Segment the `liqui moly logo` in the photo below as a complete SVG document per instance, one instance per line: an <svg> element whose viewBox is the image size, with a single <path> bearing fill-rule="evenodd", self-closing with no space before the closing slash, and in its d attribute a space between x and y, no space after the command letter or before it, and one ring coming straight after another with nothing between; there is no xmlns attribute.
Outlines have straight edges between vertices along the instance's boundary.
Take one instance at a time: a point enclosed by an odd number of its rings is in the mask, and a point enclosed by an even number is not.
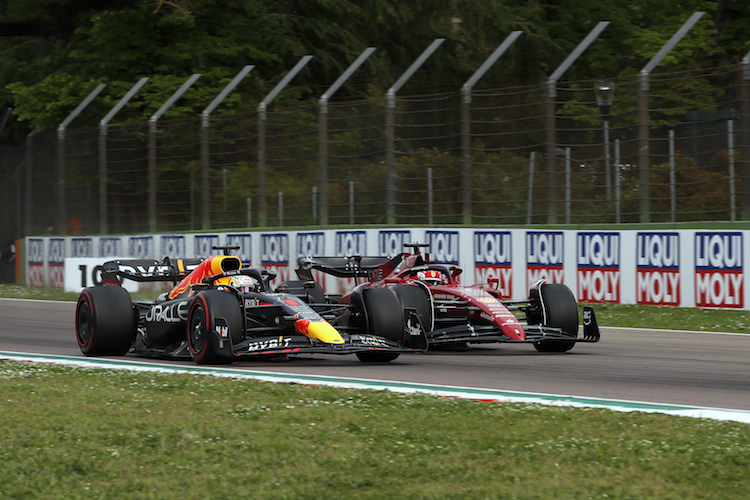
<svg viewBox="0 0 750 500"><path fill-rule="evenodd" d="M564 249L564 236L562 232L557 232L531 231L526 233L526 250L527 288L540 279L545 279L551 283L563 283L564 279L563 265Z"/></svg>
<svg viewBox="0 0 750 500"><path fill-rule="evenodd" d="M122 255L122 242L121 238L117 237L103 237L99 239L99 257L116 257Z"/></svg>
<svg viewBox="0 0 750 500"><path fill-rule="evenodd" d="M326 255L325 246L325 233L321 232L301 232L296 234L296 257L310 257Z"/></svg>
<svg viewBox="0 0 750 500"><path fill-rule="evenodd" d="M40 265L44 265L44 256L45 244L43 239L39 238L29 238L27 241L27 261L29 264Z"/></svg>
<svg viewBox="0 0 750 500"><path fill-rule="evenodd" d="M62 288L64 285L64 270L65 248L65 239L61 238L50 238L48 245L48 270L49 286Z"/></svg>
<svg viewBox="0 0 750 500"><path fill-rule="evenodd" d="M52 265L63 265L65 257L65 239L61 238L50 238L48 245L48 263Z"/></svg>
<svg viewBox="0 0 750 500"><path fill-rule="evenodd" d="M512 272L511 233L506 231L498 232L474 232L474 239L475 283L489 284L490 280L495 282L502 298L512 298Z"/></svg>
<svg viewBox="0 0 750 500"><path fill-rule="evenodd" d="M736 232L698 232L695 236L695 298L697 307L713 307L744 308L743 241L742 233Z"/></svg>
<svg viewBox="0 0 750 500"><path fill-rule="evenodd" d="M582 232L577 234L578 299L587 302L612 302L616 303L620 301L620 284L621 280L620 261L620 233L588 232Z"/></svg>
<svg viewBox="0 0 750 500"><path fill-rule="evenodd" d="M88 258L93 257L93 238L71 238L71 257L78 258Z"/></svg>
<svg viewBox="0 0 750 500"><path fill-rule="evenodd" d="M277 277L270 283L275 284L289 280L291 273L289 263L290 256L289 239L287 234L261 234L261 263L262 267L270 271L276 271Z"/></svg>
<svg viewBox="0 0 750 500"><path fill-rule="evenodd" d="M186 245L184 236L178 235L180 236L160 236L159 251L160 258L167 256L171 258L182 258L186 257ZM205 256L211 255L210 253ZM198 255L203 256L205 255Z"/></svg>
<svg viewBox="0 0 750 500"><path fill-rule="evenodd" d="M27 274L27 281L28 285L33 287L38 286L46 286L44 268L44 259L45 243L44 239L38 238L29 238L27 241L27 249L26 247L28 265Z"/></svg>
<svg viewBox="0 0 750 500"><path fill-rule="evenodd" d="M263 265L272 264L284 264L288 266L290 257L289 250L289 242L288 235L284 234L261 234L261 262Z"/></svg>
<svg viewBox="0 0 750 500"><path fill-rule="evenodd" d="M407 230L401 231L381 230L378 235L378 255L393 257L405 251L404 244L412 243L411 232Z"/></svg>
<svg viewBox="0 0 750 500"><path fill-rule="evenodd" d="M362 256L367 254L366 239L366 235L365 231L337 231L335 234L335 255L343 257Z"/></svg>
<svg viewBox="0 0 750 500"><path fill-rule="evenodd" d="M195 235L194 240L194 256L198 258L206 258L217 253L213 248L215 246L220 246L220 241L219 236L214 234L215 235ZM179 243L178 239L175 243ZM185 254L177 254L181 256ZM184 241L182 243L184 246Z"/></svg>
<svg viewBox="0 0 750 500"><path fill-rule="evenodd" d="M426 239L430 246L425 250L429 253L432 262L447 264L453 264L457 265L459 261L459 236L457 231L426 231Z"/></svg>
<svg viewBox="0 0 750 500"><path fill-rule="evenodd" d="M649 232L637 234L636 263L636 303L643 304L680 306L681 302L680 289L680 242L678 233L666 233Z"/></svg>
<svg viewBox="0 0 750 500"><path fill-rule="evenodd" d="M130 237L128 243L128 255L135 259L150 259L154 258L154 240L153 236L140 236L138 237Z"/></svg>
<svg viewBox="0 0 750 500"><path fill-rule="evenodd" d="M251 266L252 260L252 234L228 234L226 237L226 245L232 247L239 247L238 250L233 251L233 254L239 257L244 266Z"/></svg>

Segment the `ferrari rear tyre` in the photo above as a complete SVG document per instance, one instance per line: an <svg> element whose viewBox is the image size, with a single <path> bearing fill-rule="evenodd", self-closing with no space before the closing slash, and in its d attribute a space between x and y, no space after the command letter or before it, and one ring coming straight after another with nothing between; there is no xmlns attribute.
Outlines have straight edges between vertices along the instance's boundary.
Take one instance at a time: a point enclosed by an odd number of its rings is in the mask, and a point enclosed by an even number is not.
<svg viewBox="0 0 750 500"><path fill-rule="evenodd" d="M129 350L135 337L136 329L136 315L128 291L118 286L98 286L86 288L82 291L77 302L76 315L76 334L79 347L85 356L124 356Z"/></svg>
<svg viewBox="0 0 750 500"><path fill-rule="evenodd" d="M363 298L367 319L366 329L370 334L388 339L399 343L403 342L404 332L404 326L403 313L400 302L392 290L384 288L368 288L364 290ZM389 362L397 358L400 353L374 350L355 354L363 362Z"/></svg>
<svg viewBox="0 0 750 500"><path fill-rule="evenodd" d="M577 337L578 331L578 306L572 292L565 284L546 283L541 286L540 292L545 311L544 318L544 325L559 328L572 337ZM538 352L566 352L573 348L575 341L559 340L546 340L533 343Z"/></svg>
<svg viewBox="0 0 750 500"><path fill-rule="evenodd" d="M242 321L240 305L235 295L229 292L214 290L208 290L198 294L192 301L189 309L187 334L188 350L193 360L200 364L227 364L233 361L231 354L231 345L241 340L242 330Z"/></svg>

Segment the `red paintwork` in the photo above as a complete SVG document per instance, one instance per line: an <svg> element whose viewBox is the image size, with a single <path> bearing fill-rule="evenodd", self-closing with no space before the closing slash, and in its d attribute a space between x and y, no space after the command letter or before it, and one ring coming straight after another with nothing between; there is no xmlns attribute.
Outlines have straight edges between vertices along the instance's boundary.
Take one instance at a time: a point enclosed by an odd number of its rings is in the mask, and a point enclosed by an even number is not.
<svg viewBox="0 0 750 500"><path fill-rule="evenodd" d="M405 253L395 257L375 270L371 275L370 282L367 286L388 288L398 284L413 284L426 287L430 290L437 315L445 317L450 315L479 318L496 326L504 335L513 340L526 340L526 334L520 322L492 292L481 287L468 287L460 285L459 276L463 270L454 265L436 265L429 263L421 253L411 254ZM440 269L443 280L442 285L432 285L416 281L416 276L420 269L425 270L428 265L430 269ZM342 303L350 299L346 296L342 298Z"/></svg>

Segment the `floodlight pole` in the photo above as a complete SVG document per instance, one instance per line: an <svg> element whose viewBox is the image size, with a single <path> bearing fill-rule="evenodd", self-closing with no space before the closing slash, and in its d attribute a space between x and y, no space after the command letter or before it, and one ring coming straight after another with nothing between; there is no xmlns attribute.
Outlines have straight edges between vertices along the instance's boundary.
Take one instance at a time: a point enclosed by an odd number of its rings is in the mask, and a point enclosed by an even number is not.
<svg viewBox="0 0 750 500"><path fill-rule="evenodd" d="M57 205L56 224L58 232L64 233L66 226L66 190L65 167L65 152L66 130L68 126L91 102L106 86L106 84L99 84L67 117L57 128Z"/></svg>
<svg viewBox="0 0 750 500"><path fill-rule="evenodd" d="M648 110L649 82L649 76L652 71L684 36L699 20L706 13L702 12L697 12L692 15L649 62L641 71L639 75L638 95L639 99L639 187L640 209L640 222L645 223L651 222L650 178L650 164Z"/></svg>
<svg viewBox="0 0 750 500"><path fill-rule="evenodd" d="M461 102L462 142L462 216L463 224L472 224L472 198L471 193L472 189L471 166L471 127L470 116L471 112L472 88L497 60L501 55L505 53L512 43L521 35L522 31L514 31L503 41L464 85L461 90L462 98Z"/></svg>
<svg viewBox="0 0 750 500"><path fill-rule="evenodd" d="M412 64L390 89L386 92L386 112L385 129L386 149L385 153L386 157L386 219L388 224L396 224L396 216L395 177L395 117L396 95L399 90L445 40L444 38L436 38Z"/></svg>
<svg viewBox="0 0 750 500"><path fill-rule="evenodd" d="M547 120L547 180L548 202L548 223L553 224L557 223L557 173L556 150L556 85L558 80L609 24L609 21L600 21L553 73L547 81L547 108L546 112Z"/></svg>
<svg viewBox="0 0 750 500"><path fill-rule="evenodd" d="M245 78L254 67L253 65L246 65L203 111L201 115L201 202L202 222L201 226L204 231L210 229L210 165L209 158L210 154L209 147L210 115L235 87Z"/></svg>
<svg viewBox="0 0 750 500"><path fill-rule="evenodd" d="M328 152L327 129L328 104L330 99L333 95L370 56L377 49L374 47L368 47L360 55L349 67L319 99L319 150L318 183L317 188L320 198L319 202L320 210L320 225L328 225L329 220L328 177L328 169L327 160Z"/></svg>
<svg viewBox="0 0 750 500"><path fill-rule="evenodd" d="M156 201L157 187L156 162L156 146L157 122L161 117L193 84L202 74L193 74L159 109L156 113L149 118L148 143L148 210L149 230L156 233L157 225Z"/></svg>
<svg viewBox="0 0 750 500"><path fill-rule="evenodd" d="M257 110L258 114L258 149L257 156L258 178L258 226L262 227L266 227L267 223L267 196L266 173L266 131L267 107L273 100L294 77L300 72L313 56L307 55L301 59L261 102L258 106Z"/></svg>
<svg viewBox="0 0 750 500"><path fill-rule="evenodd" d="M114 117L130 100L135 94L149 79L148 77L143 77L132 87L99 123L99 230L100 234L106 234L108 231L108 219L107 164L107 142L108 124Z"/></svg>

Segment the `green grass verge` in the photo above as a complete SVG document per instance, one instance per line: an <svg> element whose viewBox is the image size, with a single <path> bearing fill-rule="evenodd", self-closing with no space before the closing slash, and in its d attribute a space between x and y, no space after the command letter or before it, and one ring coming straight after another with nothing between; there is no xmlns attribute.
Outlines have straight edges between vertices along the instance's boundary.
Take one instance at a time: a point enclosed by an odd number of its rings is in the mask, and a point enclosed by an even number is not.
<svg viewBox="0 0 750 500"><path fill-rule="evenodd" d="M683 308L636 305L604 304L594 304L598 321L601 326L617 326L643 328L712 331L743 333L750 333L750 311L740 310ZM27 298L43 300L77 300L78 293L67 293L58 288L29 287L21 285L0 284L0 297L15 298ZM152 292L138 292L132 296L137 299L153 299L156 294Z"/></svg>
<svg viewBox="0 0 750 500"><path fill-rule="evenodd" d="M750 425L654 414L621 413L599 409L579 409L520 404L499 404L379 391L353 390L180 374L166 374L80 368L2 361L0 365L0 461L2 468L0 498L223 498L317 499L322 498L461 498L702 498L745 499L750 493L747 471L750 466Z"/></svg>
<svg viewBox="0 0 750 500"><path fill-rule="evenodd" d="M0 498L294 498L553 498L748 498L750 489L746 476L750 461L750 425L662 415L517 404L498 404L378 391L353 390L186 375L131 372L0 361L0 463L2 467ZM748 332L746 312L608 305L595 305L601 325ZM58 290L0 284L0 296L46 300L75 300L78 296Z"/></svg>

